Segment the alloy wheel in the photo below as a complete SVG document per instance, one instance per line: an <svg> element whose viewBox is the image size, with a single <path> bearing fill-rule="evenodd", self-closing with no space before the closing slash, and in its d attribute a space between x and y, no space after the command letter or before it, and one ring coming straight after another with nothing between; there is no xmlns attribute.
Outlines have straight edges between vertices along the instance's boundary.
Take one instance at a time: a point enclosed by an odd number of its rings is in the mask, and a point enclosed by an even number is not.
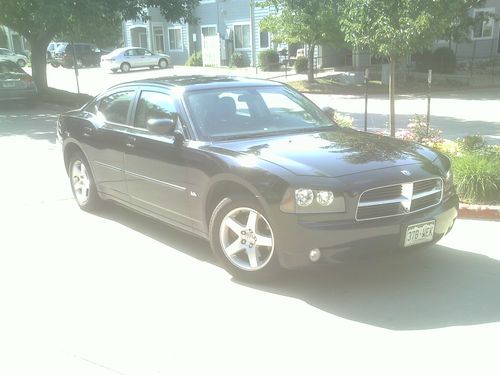
<svg viewBox="0 0 500 375"><path fill-rule="evenodd" d="M74 192L75 197L81 206L86 204L89 199L90 195L91 180L89 174L85 165L81 160L77 160L72 164L71 177L71 181Z"/></svg>
<svg viewBox="0 0 500 375"><path fill-rule="evenodd" d="M240 207L229 212L223 219L220 226L219 236L222 250L224 254L231 263L238 268L247 271L256 271L265 267L270 261L273 255L274 249L274 236L270 225L266 218L257 211L253 209L245 207Z"/></svg>

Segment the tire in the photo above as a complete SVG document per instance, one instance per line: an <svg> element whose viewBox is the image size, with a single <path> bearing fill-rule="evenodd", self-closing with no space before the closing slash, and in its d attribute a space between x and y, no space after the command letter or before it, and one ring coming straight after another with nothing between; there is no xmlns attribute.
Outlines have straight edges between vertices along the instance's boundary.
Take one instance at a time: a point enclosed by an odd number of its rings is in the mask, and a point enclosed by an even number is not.
<svg viewBox="0 0 500 375"><path fill-rule="evenodd" d="M57 68L61 65L59 63L55 62L51 61L53 62L50 62L51 66L55 68Z"/></svg>
<svg viewBox="0 0 500 375"><path fill-rule="evenodd" d="M111 69L112 74L113 73L117 73L118 69Z"/></svg>
<svg viewBox="0 0 500 375"><path fill-rule="evenodd" d="M155 68L155 66L149 66L149 67L151 70Z"/></svg>
<svg viewBox="0 0 500 375"><path fill-rule="evenodd" d="M165 59L160 59L158 65L160 69L166 69L168 66L168 61Z"/></svg>
<svg viewBox="0 0 500 375"><path fill-rule="evenodd" d="M68 172L73 195L77 203L82 210L89 211L94 211L99 207L101 200L98 195L97 190L93 176L87 160L81 152L75 152L70 159Z"/></svg>
<svg viewBox="0 0 500 375"><path fill-rule="evenodd" d="M257 281L267 279L278 275L281 268L278 263L276 251L276 241L272 227L259 204L252 197L242 196L232 196L223 199L214 210L211 217L209 229L211 247L217 261L234 277L251 281Z"/></svg>
<svg viewBox="0 0 500 375"><path fill-rule="evenodd" d="M26 62L24 60L20 59L17 61L17 65L22 68L26 66Z"/></svg>
<svg viewBox="0 0 500 375"><path fill-rule="evenodd" d="M129 72L131 68L130 64L126 63L122 63L120 67L120 70L124 73L125 73Z"/></svg>

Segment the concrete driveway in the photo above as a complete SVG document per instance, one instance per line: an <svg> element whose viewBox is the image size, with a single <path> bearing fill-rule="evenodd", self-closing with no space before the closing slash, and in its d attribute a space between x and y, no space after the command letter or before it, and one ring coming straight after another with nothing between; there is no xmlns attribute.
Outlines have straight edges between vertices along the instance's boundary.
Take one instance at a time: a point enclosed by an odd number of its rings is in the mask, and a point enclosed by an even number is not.
<svg viewBox="0 0 500 375"><path fill-rule="evenodd" d="M41 106L28 112L22 108L0 108L0 161L2 173L0 188L0 353L0 373L12 375L41 374L128 374L372 374L499 374L498 343L500 334L500 255L497 244L500 222L458 220L453 231L436 245L426 249L394 252L391 257L366 259L360 262L302 272L289 272L280 280L266 284L245 284L236 281L215 264L207 243L111 204L94 215L80 211L72 199L54 132L56 114L65 108L52 106Z"/></svg>

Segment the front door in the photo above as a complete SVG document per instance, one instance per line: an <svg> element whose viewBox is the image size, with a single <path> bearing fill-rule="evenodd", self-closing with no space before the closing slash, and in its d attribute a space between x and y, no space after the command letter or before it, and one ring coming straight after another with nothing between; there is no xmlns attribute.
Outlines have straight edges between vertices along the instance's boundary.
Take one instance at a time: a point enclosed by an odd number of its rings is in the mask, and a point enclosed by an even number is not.
<svg viewBox="0 0 500 375"><path fill-rule="evenodd" d="M151 211L176 224L184 226L192 227L192 222L189 215L188 198L189 193L186 182L186 171L183 160L187 151L183 146L175 144L173 136L159 135L151 133L146 127L147 121L151 119L174 118L177 112L173 101L167 93L144 90L140 96L134 118L134 127L130 130L124 162L127 185L131 203Z"/></svg>

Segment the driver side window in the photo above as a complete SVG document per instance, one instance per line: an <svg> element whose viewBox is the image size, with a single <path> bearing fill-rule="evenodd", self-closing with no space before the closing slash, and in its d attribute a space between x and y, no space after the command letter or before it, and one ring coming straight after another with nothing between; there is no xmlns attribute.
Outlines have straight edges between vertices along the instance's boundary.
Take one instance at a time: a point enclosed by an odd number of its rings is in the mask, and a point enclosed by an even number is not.
<svg viewBox="0 0 500 375"><path fill-rule="evenodd" d="M145 129L147 129L147 121L153 119L170 119L174 117L177 111L176 110L175 105L172 99L168 94L150 91L142 91L138 104L134 123L134 127Z"/></svg>

